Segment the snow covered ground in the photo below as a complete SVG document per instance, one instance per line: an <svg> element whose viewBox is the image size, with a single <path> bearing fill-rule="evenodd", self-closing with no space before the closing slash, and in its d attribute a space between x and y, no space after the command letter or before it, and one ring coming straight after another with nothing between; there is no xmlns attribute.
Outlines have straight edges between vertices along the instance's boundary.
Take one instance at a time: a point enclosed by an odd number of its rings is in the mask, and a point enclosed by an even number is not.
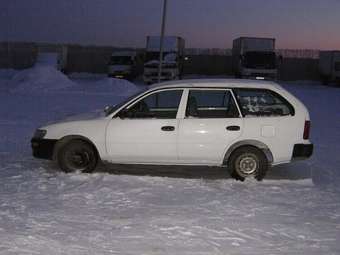
<svg viewBox="0 0 340 255"><path fill-rule="evenodd" d="M185 169L185 175L179 169L132 169L132 167L110 166L112 174L99 172L92 174L66 174L59 172L53 163L31 158L30 139L35 128L48 122L65 118L71 115L101 109L108 104L115 104L143 86L101 77L66 80L57 73L49 72L49 77L43 76L39 70L17 72L0 70L0 254L253 254L340 254L340 193L338 187L340 183L340 89L303 82L283 84L287 88L304 101L310 110L312 121L312 139L316 146L314 155L310 160L274 168L262 183L251 180L241 183L214 169ZM66 83L54 87L56 81ZM44 83L46 90L38 90ZM36 89L29 89L28 82Z"/></svg>

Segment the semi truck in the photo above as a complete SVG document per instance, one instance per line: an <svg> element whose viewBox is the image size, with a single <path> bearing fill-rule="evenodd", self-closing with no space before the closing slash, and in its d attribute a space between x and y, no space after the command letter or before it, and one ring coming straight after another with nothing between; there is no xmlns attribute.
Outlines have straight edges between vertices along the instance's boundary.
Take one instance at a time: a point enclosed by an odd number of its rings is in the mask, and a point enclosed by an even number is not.
<svg viewBox="0 0 340 255"><path fill-rule="evenodd" d="M162 68L160 80L162 81L173 80L181 79L183 70L183 69L185 42L183 38L175 36L165 36L163 39L163 49ZM160 36L147 36L146 49L145 59L144 66L143 79L146 84L150 84L158 82L158 76L160 53Z"/></svg>
<svg viewBox="0 0 340 255"><path fill-rule="evenodd" d="M321 51L319 57L319 70L322 82L326 85L330 82L335 82L340 83L340 51Z"/></svg>
<svg viewBox="0 0 340 255"><path fill-rule="evenodd" d="M116 51L118 52L113 52L110 58L108 66L108 76L111 77L122 79L126 79L130 80L136 77L136 52L134 51Z"/></svg>
<svg viewBox="0 0 340 255"><path fill-rule="evenodd" d="M278 78L278 68L279 62L275 52L275 39L273 38L242 37L233 40L232 57L232 62L233 72L236 77L241 78L271 79L274 80Z"/></svg>

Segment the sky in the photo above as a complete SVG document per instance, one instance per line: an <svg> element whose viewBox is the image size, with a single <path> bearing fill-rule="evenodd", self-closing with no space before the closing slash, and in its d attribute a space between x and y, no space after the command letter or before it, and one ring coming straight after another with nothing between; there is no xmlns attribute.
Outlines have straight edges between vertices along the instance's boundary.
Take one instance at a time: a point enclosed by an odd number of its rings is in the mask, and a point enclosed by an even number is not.
<svg viewBox="0 0 340 255"><path fill-rule="evenodd" d="M231 48L232 40L240 36L248 36L271 37L276 38L277 48L296 49L340 49L340 0L168 0L168 7L166 27L166 34L182 36L186 41L186 46L190 48ZM72 43L87 45L103 45L123 47L145 47L146 35L158 35L160 31L163 0L0 0L0 41L18 41Z"/></svg>

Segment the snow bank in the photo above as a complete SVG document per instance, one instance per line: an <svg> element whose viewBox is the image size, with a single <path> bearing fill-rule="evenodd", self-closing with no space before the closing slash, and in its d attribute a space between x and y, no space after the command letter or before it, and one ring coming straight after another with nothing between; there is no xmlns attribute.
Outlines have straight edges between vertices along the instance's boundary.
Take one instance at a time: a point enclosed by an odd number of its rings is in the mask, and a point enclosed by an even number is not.
<svg viewBox="0 0 340 255"><path fill-rule="evenodd" d="M11 79L18 71L13 69L0 69L0 79Z"/></svg>
<svg viewBox="0 0 340 255"><path fill-rule="evenodd" d="M11 79L12 87L11 92L20 92L41 91L45 92L49 91L53 91L67 88L73 86L74 84L68 77L53 67L46 65L37 65L33 67L19 72Z"/></svg>

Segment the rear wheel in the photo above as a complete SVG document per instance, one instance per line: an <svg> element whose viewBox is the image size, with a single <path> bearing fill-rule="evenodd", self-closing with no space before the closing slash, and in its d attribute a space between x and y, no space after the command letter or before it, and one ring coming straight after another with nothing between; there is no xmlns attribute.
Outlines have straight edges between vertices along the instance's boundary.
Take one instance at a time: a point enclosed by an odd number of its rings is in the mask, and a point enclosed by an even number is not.
<svg viewBox="0 0 340 255"><path fill-rule="evenodd" d="M89 143L79 140L75 140L69 142L62 146L57 155L57 160L60 167L63 171L68 172L81 172L88 173L93 172L97 165L98 157L94 148Z"/></svg>
<svg viewBox="0 0 340 255"><path fill-rule="evenodd" d="M259 181L263 179L267 171L268 167L268 161L265 155L261 150L251 146L245 146L235 150L231 155L228 162L228 168L231 176L237 180L243 181L249 177L253 177Z"/></svg>

